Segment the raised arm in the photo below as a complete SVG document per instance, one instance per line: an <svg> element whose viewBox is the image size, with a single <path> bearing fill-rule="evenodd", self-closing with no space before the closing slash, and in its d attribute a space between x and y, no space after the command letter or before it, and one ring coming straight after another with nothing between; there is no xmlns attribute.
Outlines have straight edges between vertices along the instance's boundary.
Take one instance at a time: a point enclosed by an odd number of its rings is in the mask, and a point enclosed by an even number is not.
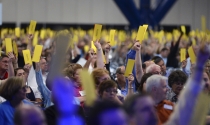
<svg viewBox="0 0 210 125"><path fill-rule="evenodd" d="M134 48L136 52L135 61L135 73L137 74L135 74L137 82L140 83L141 79L143 75L142 63L141 56L141 46L139 42L137 42L134 44Z"/></svg>
<svg viewBox="0 0 210 125"><path fill-rule="evenodd" d="M33 48L32 43L33 35L31 34L28 35L28 40L27 49L29 49L32 54L32 50Z"/></svg>
<svg viewBox="0 0 210 125"><path fill-rule="evenodd" d="M8 73L9 77L15 76L14 75L14 71L13 62L15 59L15 57L13 53L11 52L8 53L9 61Z"/></svg>
<svg viewBox="0 0 210 125"><path fill-rule="evenodd" d="M195 108L199 93L201 92L203 86L202 83L202 77L205 63L209 57L210 55L210 53L209 46L205 45L206 46L202 45L197 57L197 62L195 68L194 74L192 76L187 82L186 87L183 91L180 96L179 101L176 107L174 112L170 117L170 118L166 124L167 125L188 125L193 115L194 108Z"/></svg>
<svg viewBox="0 0 210 125"><path fill-rule="evenodd" d="M104 68L104 64L105 65L103 61L103 51L100 43L98 42L100 41L96 41L95 43L94 41L94 44L97 49L97 68Z"/></svg>

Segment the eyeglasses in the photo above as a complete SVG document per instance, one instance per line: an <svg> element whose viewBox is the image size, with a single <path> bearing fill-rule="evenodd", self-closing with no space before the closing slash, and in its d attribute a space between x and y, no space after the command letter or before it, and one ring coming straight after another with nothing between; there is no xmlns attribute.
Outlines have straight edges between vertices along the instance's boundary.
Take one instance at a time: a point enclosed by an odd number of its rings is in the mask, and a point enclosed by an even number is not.
<svg viewBox="0 0 210 125"><path fill-rule="evenodd" d="M105 89L106 92L109 93L114 92L112 93L117 94L118 91L115 89Z"/></svg>

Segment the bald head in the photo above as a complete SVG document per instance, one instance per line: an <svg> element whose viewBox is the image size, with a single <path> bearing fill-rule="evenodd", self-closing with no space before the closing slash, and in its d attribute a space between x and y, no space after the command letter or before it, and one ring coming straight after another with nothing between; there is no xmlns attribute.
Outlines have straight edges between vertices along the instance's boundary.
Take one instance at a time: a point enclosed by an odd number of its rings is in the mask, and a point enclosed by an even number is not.
<svg viewBox="0 0 210 125"><path fill-rule="evenodd" d="M44 115L42 111L37 107L29 105L24 105L22 106L16 110L14 117L14 121L15 125L46 125L46 123Z"/></svg>

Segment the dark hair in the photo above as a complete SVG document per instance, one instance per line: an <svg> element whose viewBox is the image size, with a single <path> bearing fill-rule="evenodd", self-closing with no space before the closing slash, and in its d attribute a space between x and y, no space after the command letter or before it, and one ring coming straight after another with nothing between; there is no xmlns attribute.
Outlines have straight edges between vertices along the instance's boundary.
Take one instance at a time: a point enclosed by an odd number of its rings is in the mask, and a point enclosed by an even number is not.
<svg viewBox="0 0 210 125"><path fill-rule="evenodd" d="M166 51L168 51L168 48L165 47L161 49L161 52Z"/></svg>
<svg viewBox="0 0 210 125"><path fill-rule="evenodd" d="M100 98L101 96L106 89L117 87L117 84L112 80L107 80L103 81L103 82L99 84L98 91Z"/></svg>
<svg viewBox="0 0 210 125"><path fill-rule="evenodd" d="M21 69L25 71L24 68L18 67L20 68L16 68L14 71L16 77L18 70L22 70Z"/></svg>
<svg viewBox="0 0 210 125"><path fill-rule="evenodd" d="M146 69L146 64L144 62L142 65L143 70L144 69Z"/></svg>
<svg viewBox="0 0 210 125"><path fill-rule="evenodd" d="M140 94L143 90L143 85L149 77L153 75L152 73L145 73L142 77L141 81L140 82L139 89L138 87L138 91Z"/></svg>
<svg viewBox="0 0 210 125"><path fill-rule="evenodd" d="M100 116L105 112L112 110L119 109L123 109L120 105L115 102L108 100L102 100L95 102L94 106L91 108L90 109L89 115L87 116L89 116L87 120L88 120L88 125L98 125L102 124L100 120Z"/></svg>
<svg viewBox="0 0 210 125"><path fill-rule="evenodd" d="M162 58L158 56L154 56L151 60L153 60L155 64L159 63L162 59L163 62L163 59Z"/></svg>
<svg viewBox="0 0 210 125"><path fill-rule="evenodd" d="M7 57L5 58L10 58L5 54L1 54L0 58L0 62L3 58Z"/></svg>
<svg viewBox="0 0 210 125"><path fill-rule="evenodd" d="M171 88L172 86L174 83L174 82L178 82L185 83L187 79L187 75L182 71L181 70L178 70L174 71L169 75L168 80L168 84Z"/></svg>
<svg viewBox="0 0 210 125"><path fill-rule="evenodd" d="M148 96L151 96L149 94L145 93L139 93L135 94L131 96L130 96L127 98L126 99L123 105L124 110L126 111L127 115L132 116L133 115L135 111L134 112L134 108L133 108L136 103L137 99Z"/></svg>

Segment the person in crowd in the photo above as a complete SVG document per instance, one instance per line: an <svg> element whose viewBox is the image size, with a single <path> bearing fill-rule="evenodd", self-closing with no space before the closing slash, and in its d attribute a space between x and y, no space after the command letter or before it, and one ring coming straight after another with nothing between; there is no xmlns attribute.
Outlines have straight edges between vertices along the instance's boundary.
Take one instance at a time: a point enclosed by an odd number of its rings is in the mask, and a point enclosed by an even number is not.
<svg viewBox="0 0 210 125"><path fill-rule="evenodd" d="M101 100L96 102L91 109L88 120L88 125L127 125L127 118L125 112L121 106L117 103L109 100Z"/></svg>
<svg viewBox="0 0 210 125"><path fill-rule="evenodd" d="M43 113L40 108L39 108L35 106L28 105L24 105L22 106L17 108L17 109L14 114L14 125L47 125L46 122L45 117Z"/></svg>
<svg viewBox="0 0 210 125"><path fill-rule="evenodd" d="M48 73L48 64L46 60L47 59L42 57L40 60L40 65L42 73L43 81L46 86L46 81Z"/></svg>
<svg viewBox="0 0 210 125"><path fill-rule="evenodd" d="M168 84L171 89L168 92L167 96L167 100L169 100L174 103L177 103L178 101L179 94L180 94L184 87L184 83L185 84L187 80L187 76L184 72L180 70L175 70L177 71L174 71L169 75L168 80Z"/></svg>
<svg viewBox="0 0 210 125"><path fill-rule="evenodd" d="M169 52L168 48L165 47L161 49L160 54L156 55L160 57L161 57L164 62L165 66L167 63L167 58L169 54ZM153 58L154 58L154 57L153 56ZM152 58L152 60L153 60L153 59Z"/></svg>
<svg viewBox="0 0 210 125"><path fill-rule="evenodd" d="M99 84L98 91L99 98L109 100L115 101L117 103L122 104L122 101L124 100L119 100L119 99L117 95L118 91L117 90L117 84L112 80L108 80L104 81Z"/></svg>
<svg viewBox="0 0 210 125"><path fill-rule="evenodd" d="M169 73L167 71L166 73L166 68L164 60L160 57L158 56L156 56L151 59L153 60L155 64L159 65L161 69L162 75L167 77Z"/></svg>
<svg viewBox="0 0 210 125"><path fill-rule="evenodd" d="M26 98L35 103L42 103L42 98L41 94L38 90L37 88L28 86L30 90L26 95ZM31 67L30 65L25 65L24 68L16 68L15 71L15 76L21 78L25 81L26 85L28 84L26 80L28 79L28 77L29 71Z"/></svg>
<svg viewBox="0 0 210 125"><path fill-rule="evenodd" d="M95 67L96 69L96 58L97 60L96 52L93 52L95 51L91 48L88 53L88 58L84 66L82 67L88 69L89 72L91 73L94 69Z"/></svg>
<svg viewBox="0 0 210 125"><path fill-rule="evenodd" d="M169 119L169 117L173 111L174 110L174 106L172 102L166 100L167 92L168 90L166 81L167 79L166 77L158 75L153 75L147 79L146 84L146 92L147 92L152 95L151 96L153 99L155 103L155 107L158 115L159 121L159 123L163 124L164 123Z"/></svg>
<svg viewBox="0 0 210 125"><path fill-rule="evenodd" d="M104 69L100 68L96 68L96 70L95 68L91 74L93 77L93 78L96 88L97 89L100 83L106 80L110 80L111 78L108 71Z"/></svg>
<svg viewBox="0 0 210 125"><path fill-rule="evenodd" d="M8 68L11 66L13 66L12 61L12 59L8 58L10 57L4 54L1 54L0 61L0 80L4 80L8 78L9 77ZM14 55L13 56L14 58Z"/></svg>
<svg viewBox="0 0 210 125"><path fill-rule="evenodd" d="M152 64L146 68L146 73L150 73L160 75L162 75L162 72L160 66L156 64Z"/></svg>
<svg viewBox="0 0 210 125"><path fill-rule="evenodd" d="M28 88L24 82L23 79L16 77L12 77L8 79L2 87L1 85L0 91L0 95L8 101L6 101L0 104L0 118L1 124L6 125L13 125L14 123L13 121L15 109L25 104L32 104L25 100L24 100L26 97L26 92Z"/></svg>
<svg viewBox="0 0 210 125"><path fill-rule="evenodd" d="M145 73L142 77L139 88L138 89L138 93L146 92L146 81L149 77L153 75L152 73Z"/></svg>
<svg viewBox="0 0 210 125"><path fill-rule="evenodd" d="M209 58L205 65L205 69L209 74L210 72L210 61Z"/></svg>

